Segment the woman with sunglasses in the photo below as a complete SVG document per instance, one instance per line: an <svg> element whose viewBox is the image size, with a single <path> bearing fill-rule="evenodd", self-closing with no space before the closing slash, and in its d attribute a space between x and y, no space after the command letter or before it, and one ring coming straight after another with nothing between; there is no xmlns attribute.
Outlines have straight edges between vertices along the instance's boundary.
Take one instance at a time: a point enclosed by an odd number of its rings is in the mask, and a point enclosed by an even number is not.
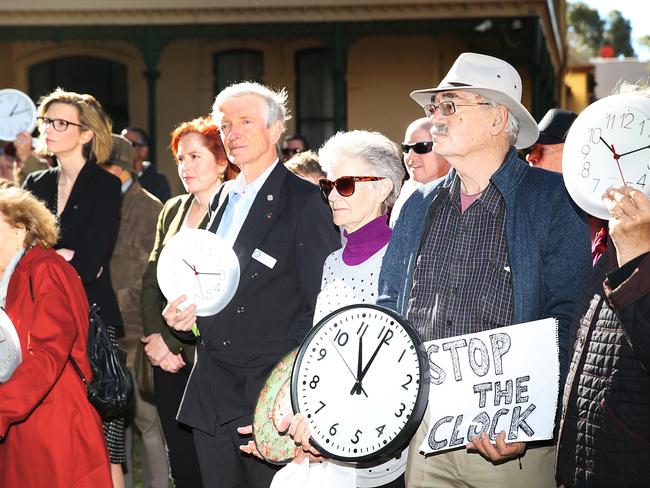
<svg viewBox="0 0 650 488"><path fill-rule="evenodd" d="M29 174L23 186L45 203L49 210L59 218L61 232L54 249L75 268L81 279L90 304L96 303L100 309L100 313L112 334L116 335L115 328L122 328L122 319L110 278L109 261L118 230L121 195L121 182L118 178L101 169L99 165L109 158L112 146L111 131L112 123L97 100L91 95L67 92L59 88L41 99L38 110L38 126L40 133L40 143L49 154L57 158L57 167ZM108 447L114 487L125 486L121 464L125 463L124 418L114 418L103 422L104 432Z"/></svg>
<svg viewBox="0 0 650 488"><path fill-rule="evenodd" d="M388 223L388 212L399 194L405 173L397 146L384 136L376 132L352 131L338 133L328 140L319 151L319 160L328 177L318 182L323 196L332 209L334 224L341 228L346 241L344 246L330 255L324 263L321 290L317 298L314 316L314 324L335 310L347 305L362 303L375 303L377 296L378 286L377 282L382 260L392 233ZM407 455L402 455L383 464L367 468L357 468L351 464L329 462L323 471L325 476L337 474L342 469L348 470L349 488L381 486L395 488L404 486L403 474ZM306 419L302 414L297 414L292 421L289 431L302 446L308 445L309 435ZM330 486L323 480L322 486Z"/></svg>
<svg viewBox="0 0 650 488"><path fill-rule="evenodd" d="M156 271L159 256L166 241L178 232L188 228L205 228L209 220L208 209L212 199L224 181L233 179L239 171L228 159L223 145L219 128L210 118L199 118L179 124L171 134L171 150L178 164L178 173L188 193L171 199L166 202L159 216L155 241L143 279L141 294L141 307L145 335L145 351L154 368L154 390L155 400L167 446L172 476L176 488L192 488L202 486L201 477L191 429L177 422L176 417L194 361L195 346L181 340L171 333L161 314L166 305L166 300L158 285Z"/></svg>

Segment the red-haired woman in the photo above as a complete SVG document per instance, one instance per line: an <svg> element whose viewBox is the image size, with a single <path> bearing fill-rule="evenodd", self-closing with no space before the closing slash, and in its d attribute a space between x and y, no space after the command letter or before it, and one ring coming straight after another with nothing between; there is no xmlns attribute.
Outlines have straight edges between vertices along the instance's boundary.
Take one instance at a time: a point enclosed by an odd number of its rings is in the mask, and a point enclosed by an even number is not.
<svg viewBox="0 0 650 488"><path fill-rule="evenodd" d="M208 118L199 118L180 124L171 134L171 149L177 161L179 175L188 193L168 200L159 215L156 239L143 280L141 303L146 345L145 350L154 368L155 399L168 448L172 476L177 488L201 486L200 472L191 430L178 423L175 419L194 360L194 346L180 340L170 332L161 315L166 302L158 286L156 275L157 261L165 242L173 235L185 228L205 228L208 222L208 207L223 181L234 178L238 171L228 160L218 127Z"/></svg>

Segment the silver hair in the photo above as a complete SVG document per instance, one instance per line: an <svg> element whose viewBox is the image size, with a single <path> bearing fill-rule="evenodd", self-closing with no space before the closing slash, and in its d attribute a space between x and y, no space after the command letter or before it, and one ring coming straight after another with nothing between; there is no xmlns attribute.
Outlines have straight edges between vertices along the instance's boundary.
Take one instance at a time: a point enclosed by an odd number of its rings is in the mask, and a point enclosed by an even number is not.
<svg viewBox="0 0 650 488"><path fill-rule="evenodd" d="M623 81L619 82L615 87L612 92L612 94L637 94L645 97L650 98L650 78L646 78L638 80L634 83Z"/></svg>
<svg viewBox="0 0 650 488"><path fill-rule="evenodd" d="M229 99L243 96L252 95L260 97L264 102L264 114L266 126L270 127L278 121L282 123L283 131L286 129L286 123L291 117L286 107L287 97L286 88L276 91L256 82L251 82L247 81L230 85L222 90L217 96L213 105L212 113L213 119L219 120L220 109L224 102Z"/></svg>
<svg viewBox="0 0 650 488"><path fill-rule="evenodd" d="M508 125L505 130L506 133L509 137L509 144L514 145L516 141L520 129L520 125L517 119L508 108L504 106L507 110L508 114ZM503 105L492 100L485 98L483 99L492 107L503 106Z"/></svg>
<svg viewBox="0 0 650 488"><path fill-rule="evenodd" d="M400 192L405 175L405 171L398 146L381 133L358 130L344 132L338 132L323 144L318 153L320 165L325 172L329 172L333 163L337 161L344 161L348 159L358 159L368 166L369 176L379 176L389 179L393 185L392 191L382 203L381 212L385 213L393 206Z"/></svg>

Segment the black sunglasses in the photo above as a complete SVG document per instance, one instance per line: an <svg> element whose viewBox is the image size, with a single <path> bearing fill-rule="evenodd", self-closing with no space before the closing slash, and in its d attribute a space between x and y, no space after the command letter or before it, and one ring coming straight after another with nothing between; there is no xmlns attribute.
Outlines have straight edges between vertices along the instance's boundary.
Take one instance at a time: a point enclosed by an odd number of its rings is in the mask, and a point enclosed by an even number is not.
<svg viewBox="0 0 650 488"><path fill-rule="evenodd" d="M303 150L299 148L288 148L286 147L281 149L282 154L286 156L289 155L294 155L302 152Z"/></svg>
<svg viewBox="0 0 650 488"><path fill-rule="evenodd" d="M376 181L385 179L384 177L366 176L344 176L333 181L326 179L319 179L319 186L321 190L323 198L326 201L334 187L340 195L344 197L348 197L354 194L356 182Z"/></svg>
<svg viewBox="0 0 650 488"><path fill-rule="evenodd" d="M426 142L418 142L410 145L405 143L402 144L402 149L404 156L411 150L418 154L425 154L431 152L433 147L433 142L430 141Z"/></svg>

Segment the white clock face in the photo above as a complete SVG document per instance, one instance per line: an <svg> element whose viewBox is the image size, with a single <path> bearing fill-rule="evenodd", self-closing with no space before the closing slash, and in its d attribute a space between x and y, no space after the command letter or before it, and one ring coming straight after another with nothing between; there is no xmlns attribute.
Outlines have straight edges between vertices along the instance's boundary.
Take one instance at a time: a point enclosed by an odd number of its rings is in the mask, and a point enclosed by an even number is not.
<svg viewBox="0 0 650 488"><path fill-rule="evenodd" d="M633 186L650 196L650 98L633 94L622 94L603 98L587 107L574 122L567 136L563 153L563 176L568 192L577 204L589 214L608 220L610 216L602 200L602 195L608 187Z"/></svg>
<svg viewBox="0 0 650 488"><path fill-rule="evenodd" d="M214 315L223 309L233 297L238 285L240 273L238 259L231 247L223 240L207 230L195 229L184 229L170 239L163 248L159 257L157 268L157 276L159 287L168 301L172 301L182 295L189 297L179 308L183 309L193 303L197 306L195 315L200 316Z"/></svg>
<svg viewBox="0 0 650 488"><path fill-rule="evenodd" d="M4 310L0 308L0 383L7 381L11 376L22 360L22 355L20 343L17 333L12 322Z"/></svg>
<svg viewBox="0 0 650 488"><path fill-rule="evenodd" d="M14 141L19 133L25 131L30 133L34 130L36 123L36 106L28 95L18 90L12 89L2 89L0 92L0 139L7 141Z"/></svg>
<svg viewBox="0 0 650 488"><path fill-rule="evenodd" d="M345 307L327 316L312 329L301 346L292 374L292 404L295 411L304 413L308 418L313 445L321 452L335 459L346 461L369 461L392 455L406 444L417 428L426 408L429 387L428 368L424 347L412 327L396 314L380 307L365 304Z"/></svg>

